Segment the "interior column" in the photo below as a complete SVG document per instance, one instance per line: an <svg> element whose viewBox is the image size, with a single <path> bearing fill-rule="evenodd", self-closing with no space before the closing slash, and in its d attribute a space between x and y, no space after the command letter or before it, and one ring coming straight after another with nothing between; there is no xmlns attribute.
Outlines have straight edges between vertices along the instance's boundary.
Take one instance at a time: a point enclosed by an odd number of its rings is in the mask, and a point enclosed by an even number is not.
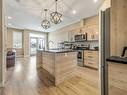
<svg viewBox="0 0 127 95"><path fill-rule="evenodd" d="M3 87L4 85L5 77L6 73L5 75L6 67L6 50L7 42L6 37L7 39L6 35L6 31L5 20L5 5L4 0L0 0L0 87Z"/></svg>

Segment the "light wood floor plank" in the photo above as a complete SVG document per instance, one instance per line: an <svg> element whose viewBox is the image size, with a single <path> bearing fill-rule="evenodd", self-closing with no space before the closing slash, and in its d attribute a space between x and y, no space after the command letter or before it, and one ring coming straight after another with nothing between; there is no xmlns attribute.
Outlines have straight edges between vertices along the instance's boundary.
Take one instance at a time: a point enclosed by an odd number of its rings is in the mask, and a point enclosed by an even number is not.
<svg viewBox="0 0 127 95"><path fill-rule="evenodd" d="M98 83L99 77L98 72L99 71L86 68L81 68L79 67L77 71L77 76L63 82L57 86L52 86L54 85L45 79L45 74L41 68L37 69L36 68L36 57L32 57L30 58L19 58L16 60L16 64L15 67L14 67L7 69L7 76L6 81L5 88L1 88L0 91L1 95L100 95L98 94L99 90Z"/></svg>

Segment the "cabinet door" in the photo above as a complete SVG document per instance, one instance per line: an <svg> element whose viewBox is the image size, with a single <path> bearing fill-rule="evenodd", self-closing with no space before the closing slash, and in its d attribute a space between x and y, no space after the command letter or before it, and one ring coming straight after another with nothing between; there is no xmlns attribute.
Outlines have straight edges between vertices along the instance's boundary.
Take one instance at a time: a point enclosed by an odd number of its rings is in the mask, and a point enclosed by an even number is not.
<svg viewBox="0 0 127 95"><path fill-rule="evenodd" d="M87 32L87 40L94 40L95 36L94 38L94 34L93 27L92 26L88 26L86 30Z"/></svg>
<svg viewBox="0 0 127 95"><path fill-rule="evenodd" d="M99 55L98 51L89 51L85 50L84 53L84 65L90 67L92 67L98 69L99 63Z"/></svg>
<svg viewBox="0 0 127 95"><path fill-rule="evenodd" d="M87 32L87 26L86 28L85 26L81 28L82 32L82 34L88 33Z"/></svg>
<svg viewBox="0 0 127 95"><path fill-rule="evenodd" d="M93 27L94 35L94 40L99 40L99 26L98 25L94 25Z"/></svg>
<svg viewBox="0 0 127 95"><path fill-rule="evenodd" d="M74 39L75 35L78 35L80 31L79 28L75 28L77 29L73 29L68 32L69 41L71 42L76 40Z"/></svg>
<svg viewBox="0 0 127 95"><path fill-rule="evenodd" d="M85 64L83 65L90 67L98 69L98 63L94 62L96 61L89 60L85 60Z"/></svg>
<svg viewBox="0 0 127 95"><path fill-rule="evenodd" d="M99 38L99 34L98 33L99 29L98 25L89 25L91 26L87 26L86 30L88 35L87 39L90 40L98 40Z"/></svg>

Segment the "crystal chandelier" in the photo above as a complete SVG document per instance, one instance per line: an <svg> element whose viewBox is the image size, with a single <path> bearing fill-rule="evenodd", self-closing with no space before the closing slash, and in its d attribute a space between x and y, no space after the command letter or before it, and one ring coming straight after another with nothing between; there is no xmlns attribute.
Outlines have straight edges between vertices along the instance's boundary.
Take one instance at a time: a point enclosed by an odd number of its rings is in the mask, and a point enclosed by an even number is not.
<svg viewBox="0 0 127 95"><path fill-rule="evenodd" d="M45 29L51 28L50 27L50 23L47 19L47 11L49 10L45 9L44 12L45 10L45 19L41 22L41 26Z"/></svg>
<svg viewBox="0 0 127 95"><path fill-rule="evenodd" d="M58 23L62 22L62 14L57 11L57 1L59 0L55 0L56 4L56 7L55 10L56 8L55 12L53 12L50 14L51 18L50 17L51 21L52 22L55 24L60 24Z"/></svg>

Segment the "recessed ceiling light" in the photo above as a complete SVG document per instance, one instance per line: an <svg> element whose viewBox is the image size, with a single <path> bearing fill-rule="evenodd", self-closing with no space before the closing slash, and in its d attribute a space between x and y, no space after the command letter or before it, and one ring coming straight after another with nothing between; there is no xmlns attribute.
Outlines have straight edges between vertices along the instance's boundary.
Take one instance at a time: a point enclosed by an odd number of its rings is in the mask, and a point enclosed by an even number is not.
<svg viewBox="0 0 127 95"><path fill-rule="evenodd" d="M10 26L13 24L9 23L7 24Z"/></svg>
<svg viewBox="0 0 127 95"><path fill-rule="evenodd" d="M72 13L75 14L76 14L76 10L73 10Z"/></svg>
<svg viewBox="0 0 127 95"><path fill-rule="evenodd" d="M10 16L8 16L8 19L12 19L12 17Z"/></svg>
<svg viewBox="0 0 127 95"><path fill-rule="evenodd" d="M98 0L94 0L95 4Z"/></svg>

